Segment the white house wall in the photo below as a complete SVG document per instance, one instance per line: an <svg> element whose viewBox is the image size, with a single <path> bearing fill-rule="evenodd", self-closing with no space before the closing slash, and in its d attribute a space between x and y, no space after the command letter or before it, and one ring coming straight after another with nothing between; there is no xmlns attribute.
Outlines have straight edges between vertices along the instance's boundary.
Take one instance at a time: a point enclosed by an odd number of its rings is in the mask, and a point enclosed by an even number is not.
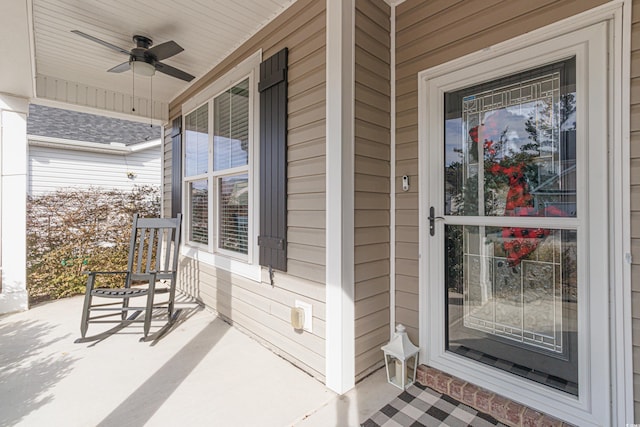
<svg viewBox="0 0 640 427"><path fill-rule="evenodd" d="M38 195L54 191L63 188L77 188L100 187L107 189L130 190L136 185L152 185L159 186L161 181L161 169L160 146L128 154L109 154L50 147L30 146L29 151L29 168L28 195ZM127 172L133 172L134 179L128 178Z"/></svg>

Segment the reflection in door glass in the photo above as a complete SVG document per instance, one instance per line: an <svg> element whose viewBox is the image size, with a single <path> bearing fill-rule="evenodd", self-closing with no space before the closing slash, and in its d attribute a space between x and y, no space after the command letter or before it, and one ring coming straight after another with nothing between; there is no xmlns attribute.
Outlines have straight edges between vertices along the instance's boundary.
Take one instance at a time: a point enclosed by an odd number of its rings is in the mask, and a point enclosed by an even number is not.
<svg viewBox="0 0 640 427"><path fill-rule="evenodd" d="M445 164L444 172L445 216L445 230L446 342L447 350L573 395L578 395L577 266L577 229L560 229L548 225L550 217L577 218L576 169L576 121L575 58L445 94ZM495 216L526 217L515 226L506 219L497 228ZM452 217L459 225L446 224ZM465 217L475 217L468 224Z"/></svg>
<svg viewBox="0 0 640 427"><path fill-rule="evenodd" d="M525 73L499 81L499 85L487 84L445 94L446 119L445 129L445 214L473 216L576 216L575 181L576 163L575 131L576 127L576 95L573 81L564 77L575 67L572 60L560 64Z"/></svg>
<svg viewBox="0 0 640 427"><path fill-rule="evenodd" d="M457 226L446 225L447 261L446 272L448 331L447 350L462 355L575 395L578 391L577 346L577 244L575 231L551 230L543 239L521 238L505 237L505 227ZM514 262L507 249L507 242L530 246L531 252Z"/></svg>

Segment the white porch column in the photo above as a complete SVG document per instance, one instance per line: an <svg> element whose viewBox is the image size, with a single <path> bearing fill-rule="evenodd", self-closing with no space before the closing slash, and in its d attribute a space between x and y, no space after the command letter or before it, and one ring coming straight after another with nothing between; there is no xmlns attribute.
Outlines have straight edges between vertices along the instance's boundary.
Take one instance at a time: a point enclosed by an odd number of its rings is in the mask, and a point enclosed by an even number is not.
<svg viewBox="0 0 640 427"><path fill-rule="evenodd" d="M354 14L355 6L353 0L327 0L326 93L326 355L326 386L341 395L354 386L355 370L354 294Z"/></svg>
<svg viewBox="0 0 640 427"><path fill-rule="evenodd" d="M0 94L0 236L1 240L0 253L1 290L0 295L0 314L28 309L28 299L26 287L26 205L27 183L27 140L26 121L28 110L28 100L11 96Z"/></svg>

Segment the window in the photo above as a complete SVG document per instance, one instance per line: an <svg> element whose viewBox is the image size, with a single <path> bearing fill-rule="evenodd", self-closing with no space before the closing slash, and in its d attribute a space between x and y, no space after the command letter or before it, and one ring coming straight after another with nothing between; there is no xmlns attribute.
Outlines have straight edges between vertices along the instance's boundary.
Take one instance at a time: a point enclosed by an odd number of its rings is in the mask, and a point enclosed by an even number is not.
<svg viewBox="0 0 640 427"><path fill-rule="evenodd" d="M250 90L251 79L247 76L238 82L230 85L201 105L185 115L184 181L186 189L187 230L188 244L215 253L250 261L249 256L251 241L249 234L252 208L251 197L252 192L250 162L252 127L251 122L253 97Z"/></svg>
<svg viewBox="0 0 640 427"><path fill-rule="evenodd" d="M189 215L188 219L189 229L188 235L189 241L206 245L208 241L208 180L206 179L208 167L208 104L207 103L185 117L185 163L184 167L185 173L185 180L188 184L189 210Z"/></svg>

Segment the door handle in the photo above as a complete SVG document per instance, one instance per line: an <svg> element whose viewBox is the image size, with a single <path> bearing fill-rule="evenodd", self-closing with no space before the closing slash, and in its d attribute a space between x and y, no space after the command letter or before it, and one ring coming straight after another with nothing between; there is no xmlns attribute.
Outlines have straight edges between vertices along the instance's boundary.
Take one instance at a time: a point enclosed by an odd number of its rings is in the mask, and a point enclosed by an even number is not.
<svg viewBox="0 0 640 427"><path fill-rule="evenodd" d="M433 236L435 235L435 220L438 219L444 220L445 218L441 216L435 216L435 209L432 205L432 207L430 207L430 214L428 218L429 222L429 227L430 235Z"/></svg>

